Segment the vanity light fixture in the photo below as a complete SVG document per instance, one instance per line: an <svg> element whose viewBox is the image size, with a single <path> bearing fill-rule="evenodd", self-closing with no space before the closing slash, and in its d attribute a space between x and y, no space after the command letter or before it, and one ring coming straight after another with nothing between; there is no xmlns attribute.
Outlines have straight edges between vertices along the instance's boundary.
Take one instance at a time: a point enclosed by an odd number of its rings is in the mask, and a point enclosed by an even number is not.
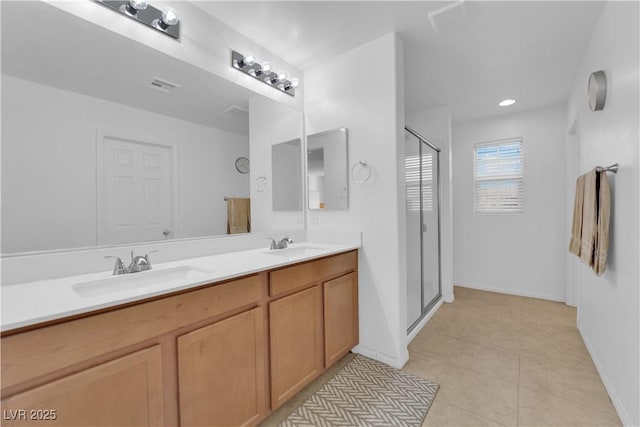
<svg viewBox="0 0 640 427"><path fill-rule="evenodd" d="M497 104L501 107L503 107L510 106L516 103L516 100L514 99L506 99L502 101Z"/></svg>
<svg viewBox="0 0 640 427"><path fill-rule="evenodd" d="M111 9L176 39L179 39L180 27L180 21L177 12L172 8L166 7L161 10L150 5L148 0L94 0L97 2Z"/></svg>
<svg viewBox="0 0 640 427"><path fill-rule="evenodd" d="M281 71L274 72L269 62L260 62L255 59L253 55L249 54L244 55L232 49L231 54L231 66L236 69L257 79L279 90L292 96L295 96L295 91L299 84L299 80L295 78L288 79L287 74Z"/></svg>

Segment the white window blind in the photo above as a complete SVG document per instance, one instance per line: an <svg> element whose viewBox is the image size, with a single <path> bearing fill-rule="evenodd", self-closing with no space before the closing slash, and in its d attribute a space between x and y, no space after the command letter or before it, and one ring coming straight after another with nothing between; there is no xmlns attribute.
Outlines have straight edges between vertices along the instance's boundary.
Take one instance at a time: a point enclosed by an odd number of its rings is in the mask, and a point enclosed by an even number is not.
<svg viewBox="0 0 640 427"><path fill-rule="evenodd" d="M420 185L422 180L422 198L423 210L428 211L433 210L433 155L429 153L422 154L422 178L420 175L420 156L417 154L405 156L405 174L406 192L407 210L411 212L420 212Z"/></svg>
<svg viewBox="0 0 640 427"><path fill-rule="evenodd" d="M519 138L478 144L475 145L474 156L474 205L476 214L507 213L523 213L523 163L522 140Z"/></svg>

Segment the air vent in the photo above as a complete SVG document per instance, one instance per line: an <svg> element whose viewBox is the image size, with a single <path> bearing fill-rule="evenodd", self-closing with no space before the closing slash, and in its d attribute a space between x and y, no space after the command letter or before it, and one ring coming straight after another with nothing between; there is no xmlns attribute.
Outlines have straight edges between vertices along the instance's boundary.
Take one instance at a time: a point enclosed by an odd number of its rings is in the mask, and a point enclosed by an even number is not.
<svg viewBox="0 0 640 427"><path fill-rule="evenodd" d="M154 77L151 83L151 87L167 93L169 93L173 92L176 88L180 88L181 86L175 83L174 83Z"/></svg>

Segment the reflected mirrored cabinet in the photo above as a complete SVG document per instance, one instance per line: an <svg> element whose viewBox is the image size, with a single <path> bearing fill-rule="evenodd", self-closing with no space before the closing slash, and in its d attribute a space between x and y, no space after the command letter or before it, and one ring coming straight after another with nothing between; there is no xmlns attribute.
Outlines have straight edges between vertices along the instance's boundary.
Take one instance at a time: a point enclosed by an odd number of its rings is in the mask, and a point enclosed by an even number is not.
<svg viewBox="0 0 640 427"><path fill-rule="evenodd" d="M349 206L348 175L348 128L339 128L313 134L307 136L307 156L308 206L309 210L347 210Z"/></svg>
<svg viewBox="0 0 640 427"><path fill-rule="evenodd" d="M301 211L303 206L302 197L302 156L301 139L297 138L292 140L276 144L271 147L272 173L273 184L272 199L272 207L274 211Z"/></svg>

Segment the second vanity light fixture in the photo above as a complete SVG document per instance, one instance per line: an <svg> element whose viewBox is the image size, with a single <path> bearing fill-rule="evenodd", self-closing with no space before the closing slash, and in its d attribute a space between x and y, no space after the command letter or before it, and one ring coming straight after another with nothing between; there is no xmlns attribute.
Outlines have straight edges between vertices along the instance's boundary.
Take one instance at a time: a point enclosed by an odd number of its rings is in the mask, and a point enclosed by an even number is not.
<svg viewBox="0 0 640 427"><path fill-rule="evenodd" d="M174 9L167 7L160 10L150 5L148 0L95 0L99 3L130 18L142 23L176 39L179 39L180 29L180 21L178 15Z"/></svg>
<svg viewBox="0 0 640 427"><path fill-rule="evenodd" d="M266 62L259 63L251 54L244 55L236 51L232 50L231 61L231 66L236 69L245 73L279 90L292 96L295 96L295 91L299 84L299 80L295 78L288 79L286 73L273 71L270 64Z"/></svg>

